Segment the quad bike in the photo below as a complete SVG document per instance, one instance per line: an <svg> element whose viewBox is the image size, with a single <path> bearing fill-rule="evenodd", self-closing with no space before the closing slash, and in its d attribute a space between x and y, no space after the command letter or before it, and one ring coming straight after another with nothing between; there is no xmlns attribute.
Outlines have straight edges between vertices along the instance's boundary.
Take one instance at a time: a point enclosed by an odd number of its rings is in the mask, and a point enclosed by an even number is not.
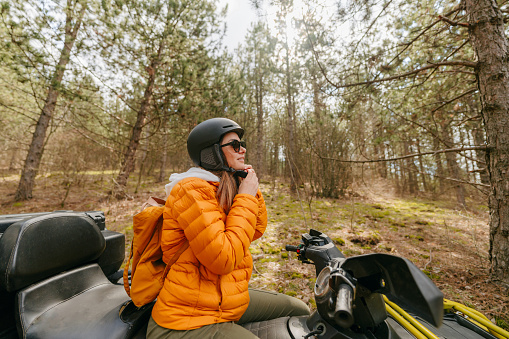
<svg viewBox="0 0 509 339"><path fill-rule="evenodd" d="M0 216L0 338L144 338L153 303L138 308L129 300L121 281L122 273L119 269L123 262L125 253L125 238L123 234L106 229L104 213L95 211L91 212L58 211L59 212L8 215ZM459 304L445 302L448 312L444 315L443 295L427 276L408 260L385 254L371 254L345 258L328 236L314 230L302 236L302 243L297 246L287 246L287 250L296 252L299 260L315 265L317 276L314 292L318 309L309 316L287 317L242 325L262 339L311 338L350 338L354 339L381 338L450 338L509 338L509 333L493 325L480 314Z"/></svg>

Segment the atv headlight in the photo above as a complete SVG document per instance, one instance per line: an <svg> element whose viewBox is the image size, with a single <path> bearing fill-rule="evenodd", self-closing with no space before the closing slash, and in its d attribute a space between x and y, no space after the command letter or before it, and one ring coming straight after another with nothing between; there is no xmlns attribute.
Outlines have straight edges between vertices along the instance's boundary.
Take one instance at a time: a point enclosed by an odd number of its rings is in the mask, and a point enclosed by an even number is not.
<svg viewBox="0 0 509 339"><path fill-rule="evenodd" d="M317 278L314 289L315 300L316 299L318 303L318 300L323 300L330 291L329 286L329 281L331 273L331 268L330 266L326 266L320 273Z"/></svg>

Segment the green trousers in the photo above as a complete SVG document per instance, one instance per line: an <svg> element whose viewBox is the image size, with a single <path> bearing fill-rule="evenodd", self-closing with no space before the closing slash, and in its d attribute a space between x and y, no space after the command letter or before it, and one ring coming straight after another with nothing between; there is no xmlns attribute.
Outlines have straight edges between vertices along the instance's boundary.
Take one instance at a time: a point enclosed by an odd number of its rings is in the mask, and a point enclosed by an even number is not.
<svg viewBox="0 0 509 339"><path fill-rule="evenodd" d="M267 291L253 289L249 289L250 302L245 313L237 323L231 322L207 325L197 329L191 330L174 330L165 328L160 326L151 318L148 324L147 335L147 339L188 339L192 338L207 339L254 339L258 338L252 333L241 326L239 324L269 320L281 317L290 316L308 315L310 312L306 304L300 300L283 294Z"/></svg>

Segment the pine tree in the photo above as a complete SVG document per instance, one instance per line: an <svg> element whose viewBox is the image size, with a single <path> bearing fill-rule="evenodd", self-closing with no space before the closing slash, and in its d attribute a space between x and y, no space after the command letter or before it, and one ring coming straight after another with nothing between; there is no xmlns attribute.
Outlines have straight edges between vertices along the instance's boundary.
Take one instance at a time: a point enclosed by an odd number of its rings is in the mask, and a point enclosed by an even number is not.
<svg viewBox="0 0 509 339"><path fill-rule="evenodd" d="M504 19L501 11L496 2L492 0L480 0L476 1L466 0L464 4L468 20L468 28L469 36L477 57L476 75L482 106L482 116L487 138L488 151L486 155L487 170L490 176L491 190L489 199L490 217L490 250L491 272L492 276L504 282L509 282L509 241L507 236L509 228L509 202L506 198L509 194L509 180L507 176L507 172L509 165L509 121L507 117L509 113L509 45L505 32Z"/></svg>
<svg viewBox="0 0 509 339"><path fill-rule="evenodd" d="M136 154L142 137L142 131L150 121L165 119L178 112L188 99L189 95L204 96L199 85L208 78L203 76L209 71L213 62L209 54L212 49L217 48L217 41L220 37L216 7L213 1L192 1L188 0L176 1L130 1L106 3L103 7L105 11L103 18L104 24L98 36L104 49L102 53L106 56L108 70L120 78L123 83L121 87L117 86L115 92L123 101L125 110L131 111L132 128L129 129L128 141L122 153L120 171L115 181L115 186L112 192L118 199L124 197L129 176L135 169ZM192 112L193 117L198 115L202 112ZM115 78L108 81L113 84Z"/></svg>
<svg viewBox="0 0 509 339"><path fill-rule="evenodd" d="M247 114L254 116L256 120L254 128L254 134L250 137L253 142L254 161L251 162L256 169L258 177L261 181L265 173L266 136L265 131L266 109L267 101L266 97L271 93L271 81L273 78L273 65L275 41L271 35L266 23L259 21L251 26L246 36L243 59L244 69L248 90L246 90L246 98Z"/></svg>
<svg viewBox="0 0 509 339"><path fill-rule="evenodd" d="M30 74L28 81L32 82L32 88L44 88L44 93L42 99L36 98L40 103L40 112L28 151L17 190L15 196L15 200L25 200L31 198L36 175L41 162L48 128L56 109L58 99L62 91L64 74L71 59L71 54L78 39L78 34L82 25L88 5L87 1L79 1L67 0L66 2L60 1L55 2L51 5L34 1L27 1L12 4L2 3L2 18L16 55L14 67L19 68L24 68L23 74Z"/></svg>

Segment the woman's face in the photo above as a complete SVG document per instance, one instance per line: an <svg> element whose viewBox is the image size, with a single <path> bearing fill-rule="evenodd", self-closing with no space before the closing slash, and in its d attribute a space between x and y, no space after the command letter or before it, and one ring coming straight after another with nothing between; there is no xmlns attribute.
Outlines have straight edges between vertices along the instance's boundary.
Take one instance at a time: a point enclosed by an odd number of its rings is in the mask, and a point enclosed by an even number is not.
<svg viewBox="0 0 509 339"><path fill-rule="evenodd" d="M245 170L245 163L244 165L246 149L240 145L239 151L235 152L233 145L228 145L221 148L224 154L228 164L230 167L236 170ZM219 144L223 145L227 144L235 140L240 141L239 136L234 132L229 132L223 136L223 138Z"/></svg>

